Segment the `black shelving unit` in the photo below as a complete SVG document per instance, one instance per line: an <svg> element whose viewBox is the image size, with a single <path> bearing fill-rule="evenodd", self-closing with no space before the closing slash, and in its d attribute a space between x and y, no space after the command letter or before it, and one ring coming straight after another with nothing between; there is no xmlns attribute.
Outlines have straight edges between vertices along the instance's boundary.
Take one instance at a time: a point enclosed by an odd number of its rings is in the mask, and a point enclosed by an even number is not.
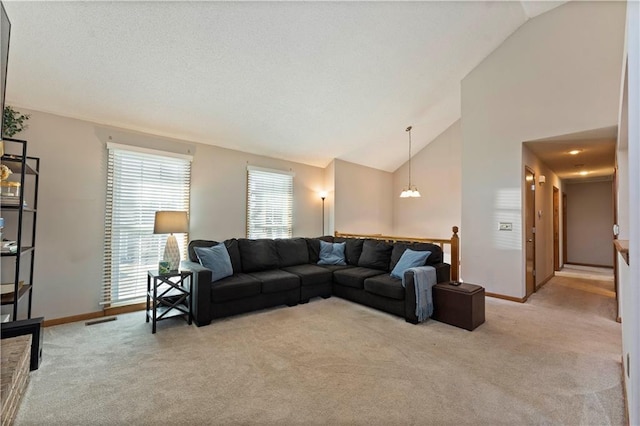
<svg viewBox="0 0 640 426"><path fill-rule="evenodd" d="M27 156L27 141L13 138L3 138L4 148L4 154L1 158L1 163L9 168L13 173L14 178L10 180L16 181L15 176L19 176L20 188L20 194L18 198L18 204L8 204L5 197L0 197L0 204L1 214L4 219L6 230L8 224L15 224L15 232L8 236L3 230L3 238L15 236L16 252L2 252L1 256L3 264L12 260L15 264L14 279L13 278L14 291L1 296L1 305L12 305L12 313L11 320L16 322L18 315L18 307L21 300L26 296L28 300L28 319L31 319L36 238L37 210L40 163L40 158ZM31 225L31 234L25 239L25 220L27 214L32 216ZM28 267L28 275L24 277L25 282L21 287L21 270L24 274L24 267ZM25 206L28 192L30 205Z"/></svg>

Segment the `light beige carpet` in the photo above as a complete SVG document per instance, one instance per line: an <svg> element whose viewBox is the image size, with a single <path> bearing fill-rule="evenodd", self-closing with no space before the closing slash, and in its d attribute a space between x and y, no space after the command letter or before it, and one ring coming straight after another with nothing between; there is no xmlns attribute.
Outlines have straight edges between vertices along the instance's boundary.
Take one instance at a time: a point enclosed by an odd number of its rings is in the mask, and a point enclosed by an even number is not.
<svg viewBox="0 0 640 426"><path fill-rule="evenodd" d="M497 425L558 424L621 425L625 422L621 378L621 348L620 325L613 320L614 298L552 281L524 304L486 298L486 324L471 332L431 320L419 325L408 324L404 320L336 297L290 308L284 307L228 318L198 329L178 320L161 321L154 336L142 313L120 315L117 321L90 326L78 323L46 328L42 367L34 373L17 418L16 425L269 424L406 424Z"/></svg>

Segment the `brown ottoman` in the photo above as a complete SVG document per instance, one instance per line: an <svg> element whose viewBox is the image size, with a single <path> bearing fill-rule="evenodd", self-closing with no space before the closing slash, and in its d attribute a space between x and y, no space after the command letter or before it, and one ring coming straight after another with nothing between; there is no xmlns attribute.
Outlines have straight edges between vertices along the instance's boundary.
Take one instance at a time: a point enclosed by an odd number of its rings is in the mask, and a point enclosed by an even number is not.
<svg viewBox="0 0 640 426"><path fill-rule="evenodd" d="M464 283L458 286L454 286L449 283L440 283L433 286L433 296L434 310L432 319L472 331L485 321L485 291L483 287L475 284Z"/></svg>

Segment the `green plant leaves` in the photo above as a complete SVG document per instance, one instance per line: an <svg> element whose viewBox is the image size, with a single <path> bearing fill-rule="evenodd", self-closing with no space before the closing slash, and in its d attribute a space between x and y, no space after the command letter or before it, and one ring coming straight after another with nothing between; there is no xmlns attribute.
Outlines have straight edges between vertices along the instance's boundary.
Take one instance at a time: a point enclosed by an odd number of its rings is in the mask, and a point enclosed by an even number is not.
<svg viewBox="0 0 640 426"><path fill-rule="evenodd" d="M3 136L12 137L16 134L27 128L29 126L25 122L30 118L30 114L22 114L14 109L10 106L5 106L3 113Z"/></svg>

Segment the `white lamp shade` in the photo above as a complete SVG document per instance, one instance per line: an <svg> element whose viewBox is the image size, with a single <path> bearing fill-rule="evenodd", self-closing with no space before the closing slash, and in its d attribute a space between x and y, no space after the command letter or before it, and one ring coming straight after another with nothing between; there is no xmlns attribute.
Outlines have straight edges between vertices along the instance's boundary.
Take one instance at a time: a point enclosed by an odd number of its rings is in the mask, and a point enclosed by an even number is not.
<svg viewBox="0 0 640 426"><path fill-rule="evenodd" d="M188 232L189 223L188 222L188 215L186 211L158 211L155 213L154 234L159 234L184 233Z"/></svg>
<svg viewBox="0 0 640 426"><path fill-rule="evenodd" d="M400 198L418 198L422 196L415 186L411 186L413 187L403 189L403 190L400 195Z"/></svg>

